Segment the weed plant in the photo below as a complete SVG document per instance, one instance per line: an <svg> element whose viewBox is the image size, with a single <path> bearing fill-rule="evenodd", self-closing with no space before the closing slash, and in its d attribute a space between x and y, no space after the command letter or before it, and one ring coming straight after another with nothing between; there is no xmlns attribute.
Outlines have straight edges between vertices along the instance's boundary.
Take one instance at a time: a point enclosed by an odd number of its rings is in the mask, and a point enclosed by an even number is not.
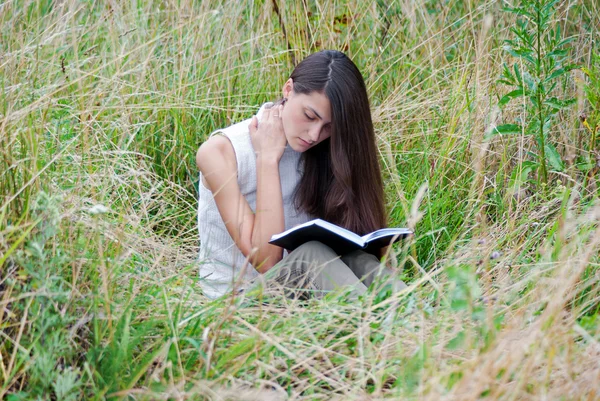
<svg viewBox="0 0 600 401"><path fill-rule="evenodd" d="M0 5L0 400L116 400L511 399L596 399L599 393L599 208L596 170L599 80L597 56L600 8L595 0L576 0L566 4L532 0L507 12L499 2L485 1L245 1L233 4L220 1L135 2L13 1ZM340 293L318 300L236 298L206 299L198 286L195 151L213 130L249 117L265 101L275 99L295 62L323 47L345 50L363 72L368 86L386 186L390 225L413 227L417 236L395 249L389 261L410 287L399 294L377 285L356 303ZM515 170L525 183L536 170L547 190L533 186L514 192ZM520 135L492 135L513 117L521 125ZM530 19L526 13L541 5L552 4L542 19ZM495 83L508 70L511 93ZM567 66L576 65L584 72L578 76ZM512 55L502 49L512 42ZM563 100L577 98L577 107Z"/></svg>
<svg viewBox="0 0 600 401"><path fill-rule="evenodd" d="M575 103L575 98L561 99L551 95L560 87L561 78L577 66L568 63L568 44L574 41L573 37L563 38L560 27L553 20L558 0L522 0L518 6L503 9L518 16L516 27L510 29L515 39L506 39L506 51L518 60L511 68L505 63L503 67L502 76L499 82L515 88L500 99L499 106L503 107L513 99L523 99L524 111L520 123L499 125L490 131L491 134L521 134L534 136L539 154L534 163L526 161L520 166L520 170L539 170L540 183L547 184L548 180L547 164L549 163L555 171L562 172L565 166L555 146L550 139L550 134L557 112Z"/></svg>
<svg viewBox="0 0 600 401"><path fill-rule="evenodd" d="M587 153L580 158L578 166L580 170L588 173L592 177L598 169L600 162L600 148L598 144L598 140L600 131L600 93L597 88L600 88L600 56L597 50L591 54L590 66L583 66L582 69L590 83L584 86L585 96L589 102L589 108L580 114L580 119L587 135L589 135L589 141L584 141L584 146L587 145ZM595 47L600 48L600 44Z"/></svg>

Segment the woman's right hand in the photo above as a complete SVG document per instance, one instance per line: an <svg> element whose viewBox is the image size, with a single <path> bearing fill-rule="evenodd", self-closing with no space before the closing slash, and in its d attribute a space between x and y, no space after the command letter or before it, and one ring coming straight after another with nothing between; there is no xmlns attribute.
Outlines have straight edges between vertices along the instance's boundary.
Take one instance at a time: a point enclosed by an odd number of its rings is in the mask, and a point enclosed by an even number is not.
<svg viewBox="0 0 600 401"><path fill-rule="evenodd" d="M261 157L264 160L272 160L279 162L284 152L287 142L283 129L281 115L283 108L281 104L264 110L260 125L256 116L253 117L249 126L250 134L253 147L257 157Z"/></svg>

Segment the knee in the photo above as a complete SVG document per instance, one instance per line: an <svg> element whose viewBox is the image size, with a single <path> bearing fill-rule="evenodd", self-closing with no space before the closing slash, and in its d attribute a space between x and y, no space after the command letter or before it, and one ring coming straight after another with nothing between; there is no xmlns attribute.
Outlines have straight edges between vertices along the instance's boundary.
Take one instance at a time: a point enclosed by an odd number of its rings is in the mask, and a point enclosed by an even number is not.
<svg viewBox="0 0 600 401"><path fill-rule="evenodd" d="M302 264L320 263L324 263L332 260L338 258L338 256L331 248L319 241L310 241L303 244L290 253L286 259L291 262L302 262Z"/></svg>
<svg viewBox="0 0 600 401"><path fill-rule="evenodd" d="M316 240L312 240L307 242L306 242L298 247L297 249L319 249L326 248L328 247L321 242Z"/></svg>
<svg viewBox="0 0 600 401"><path fill-rule="evenodd" d="M366 263L373 262L378 264L381 263L379 258L376 256L363 250L358 250L351 252L344 256L360 261L362 263Z"/></svg>
<svg viewBox="0 0 600 401"><path fill-rule="evenodd" d="M326 245L319 241L313 240L305 243L296 248L293 252L294 253L316 254L327 254L334 253L332 249Z"/></svg>

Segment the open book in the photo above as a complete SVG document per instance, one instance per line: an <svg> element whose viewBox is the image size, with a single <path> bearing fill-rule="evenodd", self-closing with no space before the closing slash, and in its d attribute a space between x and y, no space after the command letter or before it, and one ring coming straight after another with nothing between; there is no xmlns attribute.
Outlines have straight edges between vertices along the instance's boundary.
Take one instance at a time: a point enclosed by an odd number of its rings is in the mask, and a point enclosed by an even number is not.
<svg viewBox="0 0 600 401"><path fill-rule="evenodd" d="M286 249L290 252L306 242L315 240L323 243L333 249L337 254L342 255L357 250L365 250L372 253L378 253L379 249L387 246L409 235L413 234L412 231L406 228L386 228L375 231L362 237L348 230L323 220L319 219L315 219L299 225L279 234L273 235L269 243Z"/></svg>

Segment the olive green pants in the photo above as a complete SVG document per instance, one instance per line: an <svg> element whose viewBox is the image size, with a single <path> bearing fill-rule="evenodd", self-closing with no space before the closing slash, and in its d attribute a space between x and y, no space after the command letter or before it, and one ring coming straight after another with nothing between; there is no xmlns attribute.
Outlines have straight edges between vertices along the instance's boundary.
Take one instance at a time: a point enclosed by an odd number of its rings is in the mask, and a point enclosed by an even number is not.
<svg viewBox="0 0 600 401"><path fill-rule="evenodd" d="M354 299L365 293L367 289L378 276L382 278L382 282L391 282L395 292L407 287L404 283L394 275L393 271L381 264L377 257L363 251L355 251L345 255L339 256L329 247L318 241L310 241L297 248L249 286L248 291L252 291L259 288L268 293L282 290L287 297L304 299L312 297L321 298L328 293L344 288L350 289L350 298Z"/></svg>

